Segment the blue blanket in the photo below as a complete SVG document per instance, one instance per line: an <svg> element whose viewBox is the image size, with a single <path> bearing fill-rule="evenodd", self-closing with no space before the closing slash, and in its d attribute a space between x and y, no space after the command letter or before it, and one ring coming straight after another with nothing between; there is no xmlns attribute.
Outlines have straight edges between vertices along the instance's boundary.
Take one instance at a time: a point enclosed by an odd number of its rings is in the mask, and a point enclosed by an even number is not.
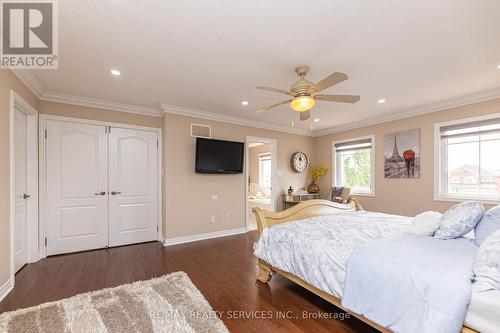
<svg viewBox="0 0 500 333"><path fill-rule="evenodd" d="M441 240L430 237L421 237L405 235L394 238L388 238L354 249L350 255L347 267L342 305L346 308L367 318L395 332L427 332L455 333L461 331L471 295L471 281L473 277L473 263L478 248L471 239L461 238L450 240Z"/></svg>

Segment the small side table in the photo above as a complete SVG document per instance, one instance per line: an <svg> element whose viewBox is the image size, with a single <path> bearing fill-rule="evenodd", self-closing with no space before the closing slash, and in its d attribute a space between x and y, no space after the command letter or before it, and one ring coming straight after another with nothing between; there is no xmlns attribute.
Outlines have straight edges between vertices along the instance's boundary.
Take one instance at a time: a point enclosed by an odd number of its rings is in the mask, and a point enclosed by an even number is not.
<svg viewBox="0 0 500 333"><path fill-rule="evenodd" d="M319 194L311 194L307 193L305 194L291 194L293 195L283 194L282 197L282 204L283 210L287 210L286 209L299 203L304 201L316 199L320 199Z"/></svg>

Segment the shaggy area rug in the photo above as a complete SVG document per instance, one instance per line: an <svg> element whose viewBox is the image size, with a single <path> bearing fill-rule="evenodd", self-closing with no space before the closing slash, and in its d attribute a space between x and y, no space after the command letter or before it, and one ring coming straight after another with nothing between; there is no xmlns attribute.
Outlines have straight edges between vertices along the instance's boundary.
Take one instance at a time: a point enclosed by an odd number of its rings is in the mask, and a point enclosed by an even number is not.
<svg viewBox="0 0 500 333"><path fill-rule="evenodd" d="M212 309L210 305L184 272L176 272L162 277L83 294L55 302L46 303L33 307L0 314L0 332L39 332L43 333L72 332L179 332L229 332L225 326Z"/></svg>

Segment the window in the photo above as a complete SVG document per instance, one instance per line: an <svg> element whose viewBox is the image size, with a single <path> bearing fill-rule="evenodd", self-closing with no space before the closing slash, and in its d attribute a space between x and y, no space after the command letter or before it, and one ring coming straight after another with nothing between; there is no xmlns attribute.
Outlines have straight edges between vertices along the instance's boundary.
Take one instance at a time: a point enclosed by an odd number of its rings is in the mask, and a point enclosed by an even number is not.
<svg viewBox="0 0 500 333"><path fill-rule="evenodd" d="M476 177L470 176L465 176L464 179L464 183L467 184L475 184L476 182Z"/></svg>
<svg viewBox="0 0 500 333"><path fill-rule="evenodd" d="M259 186L271 188L271 154L267 153L265 154L259 154Z"/></svg>
<svg viewBox="0 0 500 333"><path fill-rule="evenodd" d="M454 122L436 124L436 150L439 155L436 159L436 174L439 179L436 183L436 199L480 199L496 201L500 200L500 147L500 114L492 117L481 117Z"/></svg>
<svg viewBox="0 0 500 333"><path fill-rule="evenodd" d="M332 143L333 159L333 170L332 174L333 180L333 184L337 186L348 186L352 188L352 193L359 195L374 195L375 165L375 159L374 136L359 138L336 142Z"/></svg>

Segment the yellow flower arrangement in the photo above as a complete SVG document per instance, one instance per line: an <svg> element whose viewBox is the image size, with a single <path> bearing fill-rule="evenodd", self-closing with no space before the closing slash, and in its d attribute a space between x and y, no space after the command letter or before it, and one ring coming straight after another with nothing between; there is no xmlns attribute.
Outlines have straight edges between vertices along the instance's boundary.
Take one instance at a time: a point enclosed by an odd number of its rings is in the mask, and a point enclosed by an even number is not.
<svg viewBox="0 0 500 333"><path fill-rule="evenodd" d="M312 180L314 182L318 181L322 176L326 174L330 171L330 167L326 166L316 166L310 165L308 169L308 173Z"/></svg>

